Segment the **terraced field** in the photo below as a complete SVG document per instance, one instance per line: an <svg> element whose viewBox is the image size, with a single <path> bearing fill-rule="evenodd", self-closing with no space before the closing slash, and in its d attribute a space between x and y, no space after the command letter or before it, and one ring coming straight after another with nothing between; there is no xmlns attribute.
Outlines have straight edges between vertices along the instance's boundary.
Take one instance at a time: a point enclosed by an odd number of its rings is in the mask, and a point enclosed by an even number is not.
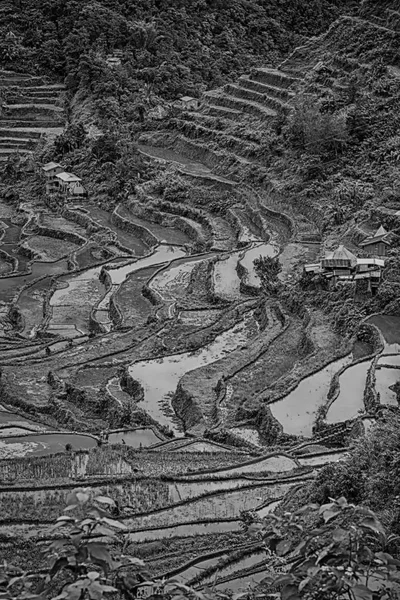
<svg viewBox="0 0 400 600"><path fill-rule="evenodd" d="M360 359L352 355L352 343L334 332L319 309L282 301L279 285L286 286L286 300L305 263L316 260L322 251L319 214L300 202L293 207L271 191L263 170L268 154L264 142L265 126L290 111L310 65L316 64L318 40L313 40L277 68L258 68L221 88L204 94L200 111L184 111L159 123L136 139L141 156L158 174L157 182L138 183L134 194L107 212L90 197L78 204L70 197L59 210L27 203L14 206L0 202L0 401L0 502L4 509L0 529L23 539L36 519L36 536L45 536L71 488L82 485L116 498L132 552L147 552L150 544L192 545L191 549L173 558L182 580L206 586L218 571L217 586L242 580L241 571L252 566L256 580L266 563L258 549L231 560L234 546L251 544L240 519L241 511L257 511L260 516L279 508L282 499L313 479L322 465L346 458L348 440L362 424L364 431L374 425L368 410L371 394L375 403L395 404L400 344L400 319L374 316L365 326L379 329L385 341ZM0 160L5 161L17 151L21 161L29 158L40 139L61 133L65 120L64 87L43 77L0 71L0 83L7 97L0 123ZM280 264L279 278L269 281L254 263L261 258L261 264ZM155 569L171 570L163 549L159 558L151 554ZM335 39L335 25L328 33Z"/></svg>

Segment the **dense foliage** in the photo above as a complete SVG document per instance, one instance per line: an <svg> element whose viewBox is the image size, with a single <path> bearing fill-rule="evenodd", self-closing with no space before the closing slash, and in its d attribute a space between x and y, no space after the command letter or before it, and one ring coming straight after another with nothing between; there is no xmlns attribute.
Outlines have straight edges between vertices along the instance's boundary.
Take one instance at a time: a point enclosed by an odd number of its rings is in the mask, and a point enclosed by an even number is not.
<svg viewBox="0 0 400 600"><path fill-rule="evenodd" d="M2 58L15 69L17 63L31 71L33 63L40 72L44 69L60 75L68 75L70 84L75 85L86 77L95 77L101 67L96 59L117 49L123 49L129 69L129 76L154 86L158 92L171 96L186 91L193 92L222 83L230 74L247 71L252 64L267 60L276 60L288 51L305 36L318 34L332 22L347 3L342 0L315 0L305 3L297 1L236 0L229 2L218 0L138 0L132 3L128 0L74 1L9 0L2 10ZM12 41L5 38L8 32L16 36Z"/></svg>

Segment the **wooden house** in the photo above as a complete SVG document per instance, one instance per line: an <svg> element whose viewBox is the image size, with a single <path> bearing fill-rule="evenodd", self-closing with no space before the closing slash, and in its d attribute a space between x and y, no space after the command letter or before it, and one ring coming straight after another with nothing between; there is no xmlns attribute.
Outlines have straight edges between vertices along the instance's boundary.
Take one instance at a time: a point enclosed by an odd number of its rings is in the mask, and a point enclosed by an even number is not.
<svg viewBox="0 0 400 600"><path fill-rule="evenodd" d="M56 179L57 174L64 171L64 168L60 164L53 162L49 162L41 167L41 171L42 171L45 177L46 181L46 193L49 194L54 192L58 187L58 182Z"/></svg>
<svg viewBox="0 0 400 600"><path fill-rule="evenodd" d="M58 185L58 192L66 196L82 196L86 194L85 190L81 184L81 179L77 176L71 173L66 172L62 172L55 175Z"/></svg>
<svg viewBox="0 0 400 600"><path fill-rule="evenodd" d="M367 238L359 244L362 249L371 256L386 256L388 250L391 246L390 238L390 234L386 231L382 224L378 229L374 235Z"/></svg>
<svg viewBox="0 0 400 600"><path fill-rule="evenodd" d="M305 273L320 274L334 282L340 281L345 282L350 282L365 279L369 280L369 287L370 289L379 285L385 264L383 259L375 258L358 258L346 248L340 245L334 252L327 253L324 259L319 263L308 264L304 266Z"/></svg>
<svg viewBox="0 0 400 600"><path fill-rule="evenodd" d="M349 270L354 269L357 263L357 257L346 248L342 244L333 252L327 253L325 257L321 262L321 266L323 270Z"/></svg>
<svg viewBox="0 0 400 600"><path fill-rule="evenodd" d="M199 100L195 98L189 96L185 96L180 99L180 101L181 107L186 110L196 110L199 108L200 104Z"/></svg>

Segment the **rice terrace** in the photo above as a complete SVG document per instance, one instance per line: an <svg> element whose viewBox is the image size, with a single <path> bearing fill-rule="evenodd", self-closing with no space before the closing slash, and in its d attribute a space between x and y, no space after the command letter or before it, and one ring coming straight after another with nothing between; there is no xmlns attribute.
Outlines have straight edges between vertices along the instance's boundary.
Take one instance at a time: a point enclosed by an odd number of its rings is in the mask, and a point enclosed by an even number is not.
<svg viewBox="0 0 400 600"><path fill-rule="evenodd" d="M400 241L400 7L396 0L286 0L118 0L4 0L0 8L0 590L5 600L161 597L323 599L399 599L399 563Z"/></svg>

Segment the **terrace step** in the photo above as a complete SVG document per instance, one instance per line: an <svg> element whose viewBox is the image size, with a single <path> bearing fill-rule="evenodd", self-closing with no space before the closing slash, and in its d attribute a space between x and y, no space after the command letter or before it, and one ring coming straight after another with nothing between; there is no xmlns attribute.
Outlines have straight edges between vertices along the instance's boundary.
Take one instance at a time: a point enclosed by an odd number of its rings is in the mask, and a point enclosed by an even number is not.
<svg viewBox="0 0 400 600"><path fill-rule="evenodd" d="M30 149L31 145L32 145L33 141L25 138L0 138L0 148L23 148Z"/></svg>
<svg viewBox="0 0 400 600"><path fill-rule="evenodd" d="M250 75L250 79L262 82L270 85L275 87L288 88L295 85L299 82L299 78L287 74L280 70L269 68L263 67L259 67L252 70Z"/></svg>
<svg viewBox="0 0 400 600"><path fill-rule="evenodd" d="M6 110L16 111L20 112L24 110L31 110L32 108L37 109L37 113L43 113L47 114L49 112L62 112L63 109L53 104L44 104L44 105L36 103L17 103L13 104L6 104L2 106Z"/></svg>
<svg viewBox="0 0 400 600"><path fill-rule="evenodd" d="M60 121L53 119L43 120L3 119L0 122L0 129L6 128L31 129L40 129L45 133L44 129L58 129L64 126L65 122L60 120Z"/></svg>
<svg viewBox="0 0 400 600"><path fill-rule="evenodd" d="M242 112L255 116L260 119L265 119L277 116L276 111L251 100L240 99L224 93L212 92L206 93L206 99L209 99L213 105L222 106L226 108L233 108Z"/></svg>
<svg viewBox="0 0 400 600"><path fill-rule="evenodd" d="M54 96L23 96L19 95L17 96L12 96L7 98L8 105L36 105L41 104L49 106L55 106L53 103L58 99L58 95Z"/></svg>
<svg viewBox="0 0 400 600"><path fill-rule="evenodd" d="M212 161L213 165L209 164L209 168L215 167L215 161L218 156L214 153L219 151L218 150L214 150L206 143L187 137L184 135L180 134L177 138L178 145L180 150L189 157L199 161L204 161L207 165L207 159L203 159L205 155L209 154L208 162ZM229 151L228 156L239 163L246 164L251 163L248 159L233 152Z"/></svg>
<svg viewBox="0 0 400 600"><path fill-rule="evenodd" d="M287 109L287 105L281 100L245 87L241 85L232 84L228 84L224 86L224 90L231 96L236 98L248 100L256 102L262 105L278 111Z"/></svg>
<svg viewBox="0 0 400 600"><path fill-rule="evenodd" d="M276 98L280 100L287 101L291 99L295 94L289 90L285 86L284 88L275 86L255 80L248 76L241 76L239 79L239 83L241 87L251 90Z"/></svg>
<svg viewBox="0 0 400 600"><path fill-rule="evenodd" d="M256 151L259 146L259 142L250 141L245 138L240 138L229 134L222 130L215 129L201 125L197 122L175 119L176 127L184 133L188 137L195 140L200 138L207 141L211 140L217 142L222 147L228 150L235 149L240 153L252 152Z"/></svg>
<svg viewBox="0 0 400 600"><path fill-rule="evenodd" d="M31 139L37 139L41 137L41 132L39 131L24 129L10 128L12 129L0 129L0 139L5 138L11 138L16 139L14 138Z"/></svg>
<svg viewBox="0 0 400 600"><path fill-rule="evenodd" d="M6 87L17 86L21 87L36 86L42 85L46 83L44 79L39 77L26 77L20 75L16 76L0 76L0 87Z"/></svg>
<svg viewBox="0 0 400 600"><path fill-rule="evenodd" d="M231 120L235 120L243 114L240 110L231 109L227 107L220 106L212 104L211 99L206 108L206 115L211 116L218 117Z"/></svg>

